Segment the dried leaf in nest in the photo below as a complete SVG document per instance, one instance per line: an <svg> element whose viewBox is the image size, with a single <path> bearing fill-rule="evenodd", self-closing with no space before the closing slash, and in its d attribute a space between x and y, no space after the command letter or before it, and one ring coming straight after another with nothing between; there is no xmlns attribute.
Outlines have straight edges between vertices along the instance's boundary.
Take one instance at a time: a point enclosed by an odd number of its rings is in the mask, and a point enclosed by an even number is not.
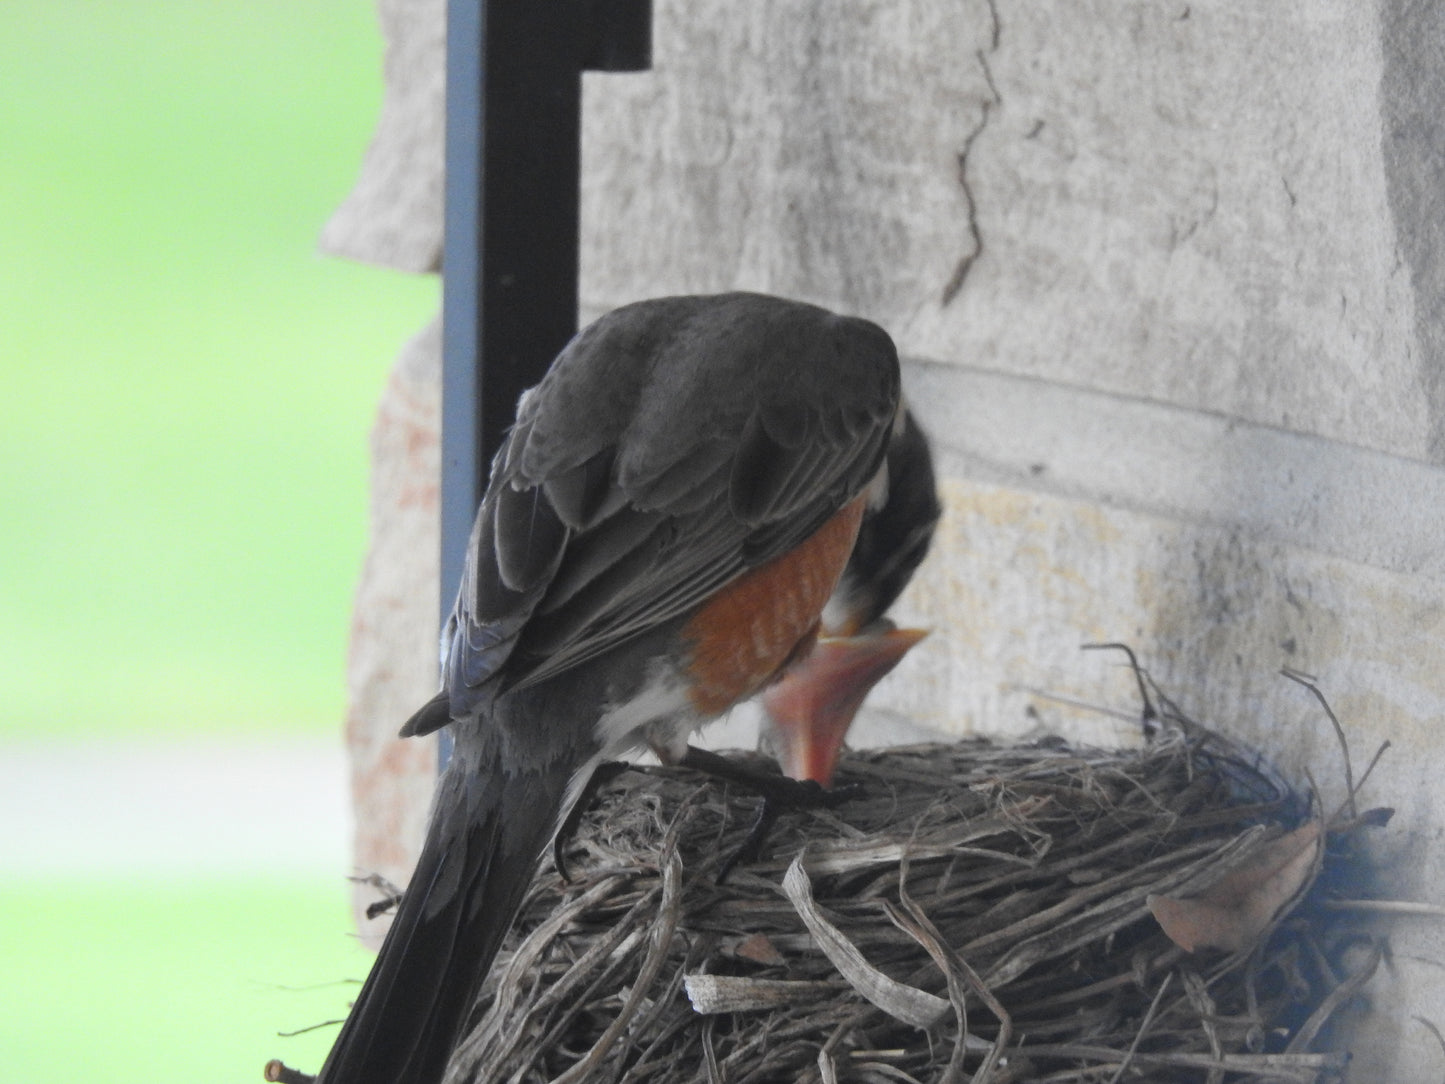
<svg viewBox="0 0 1445 1084"><path fill-rule="evenodd" d="M1252 948L1279 913L1295 900L1313 877L1321 852L1321 825L1317 819L1262 844L1196 896L1180 899L1154 894L1146 899L1150 910L1173 942L1189 953L1204 948L1216 948L1233 953Z"/></svg>
<svg viewBox="0 0 1445 1084"><path fill-rule="evenodd" d="M833 810L787 813L778 821L762 860L738 866L721 886L715 873L751 828L757 799L683 770L638 769L607 783L568 849L570 885L548 867L537 876L504 958L493 969L447 1079L453 1084L525 1082L975 1082L1152 1080L1317 1082L1337 1079L1344 1055L1310 1050L1320 1028L1362 976L1348 975L1335 957L1347 917L1323 909L1305 922L1299 902L1319 870L1320 830L1302 801L1241 752L1200 734L1163 738L1141 753L1075 750L1056 743L1006 748L974 743L867 752L844 758L839 781L859 785L861 796ZM1189 955L1164 935L1150 902L1179 940L1197 952ZM1213 915L1175 923L1178 905ZM1214 912L1227 913L1232 923L1216 929Z"/></svg>

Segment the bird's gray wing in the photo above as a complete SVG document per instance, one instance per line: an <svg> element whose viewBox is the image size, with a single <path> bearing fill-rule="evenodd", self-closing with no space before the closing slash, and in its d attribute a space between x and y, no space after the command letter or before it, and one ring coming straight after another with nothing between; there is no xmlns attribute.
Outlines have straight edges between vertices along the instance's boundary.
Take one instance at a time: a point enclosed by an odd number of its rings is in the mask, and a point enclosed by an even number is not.
<svg viewBox="0 0 1445 1084"><path fill-rule="evenodd" d="M444 714L459 718L498 692L555 676L675 617L686 615L733 578L800 544L865 487L881 465L899 408L897 353L881 328L806 305L754 294L659 299L620 309L581 332L519 405L518 418L493 465L492 480L476 519L466 568L445 644ZM439 702L428 722L419 719L414 733L445 722Z"/></svg>

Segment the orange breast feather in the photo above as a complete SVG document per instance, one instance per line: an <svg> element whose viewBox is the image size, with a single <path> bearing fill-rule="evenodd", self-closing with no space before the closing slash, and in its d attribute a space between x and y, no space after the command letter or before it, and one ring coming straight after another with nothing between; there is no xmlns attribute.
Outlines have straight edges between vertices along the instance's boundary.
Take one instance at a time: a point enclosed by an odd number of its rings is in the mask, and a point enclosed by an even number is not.
<svg viewBox="0 0 1445 1084"><path fill-rule="evenodd" d="M853 549L864 505L863 496L851 502L800 545L736 579L711 598L686 626L684 633L695 646L689 670L695 684L690 695L695 708L705 715L717 715L765 687L815 637L822 609L835 588Z"/></svg>

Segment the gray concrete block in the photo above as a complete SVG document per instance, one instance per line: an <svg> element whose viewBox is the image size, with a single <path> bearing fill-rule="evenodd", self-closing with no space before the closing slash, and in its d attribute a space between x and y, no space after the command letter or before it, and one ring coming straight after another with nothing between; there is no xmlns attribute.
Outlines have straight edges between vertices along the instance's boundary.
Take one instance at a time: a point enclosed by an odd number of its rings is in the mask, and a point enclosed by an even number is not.
<svg viewBox="0 0 1445 1084"><path fill-rule="evenodd" d="M879 319L907 353L1180 404L1422 459L1438 458L1439 359L1415 284L1435 281L1405 258L1399 238L1432 234L1444 203L1439 172L1397 150L1382 156L1383 61L1378 14L1372 5L1322 0L1291 8L1207 9L1186 5L888 4L857 0L821 9L778 4L752 8L744 18L723 4L658 4L656 71L640 76L588 76L584 185L584 298L594 312L643 295L747 287L811 299ZM1392 196L1392 185L1418 195L1413 204Z"/></svg>

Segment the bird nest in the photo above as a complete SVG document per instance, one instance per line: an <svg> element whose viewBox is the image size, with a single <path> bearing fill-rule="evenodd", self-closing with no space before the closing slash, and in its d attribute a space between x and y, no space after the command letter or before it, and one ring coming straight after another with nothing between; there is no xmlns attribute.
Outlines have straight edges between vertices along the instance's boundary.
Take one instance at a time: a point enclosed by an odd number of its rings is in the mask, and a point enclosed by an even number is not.
<svg viewBox="0 0 1445 1084"><path fill-rule="evenodd" d="M1377 816L1321 824L1310 801L1291 791L1264 765L1209 733L1172 727L1139 751L1079 750L1051 740L1012 748L974 742L853 753L842 761L839 782L859 792L837 808L789 811L774 826L760 860L740 863L719 884L718 871L750 832L757 798L686 770L638 767L606 783L566 851L567 881L548 864L535 880L504 954L493 969L448 1075L448 1082L886 1082L1327 1081L1339 1079L1346 1055L1321 1049L1326 1022L1372 974L1380 953L1323 903L1319 877Z"/></svg>

